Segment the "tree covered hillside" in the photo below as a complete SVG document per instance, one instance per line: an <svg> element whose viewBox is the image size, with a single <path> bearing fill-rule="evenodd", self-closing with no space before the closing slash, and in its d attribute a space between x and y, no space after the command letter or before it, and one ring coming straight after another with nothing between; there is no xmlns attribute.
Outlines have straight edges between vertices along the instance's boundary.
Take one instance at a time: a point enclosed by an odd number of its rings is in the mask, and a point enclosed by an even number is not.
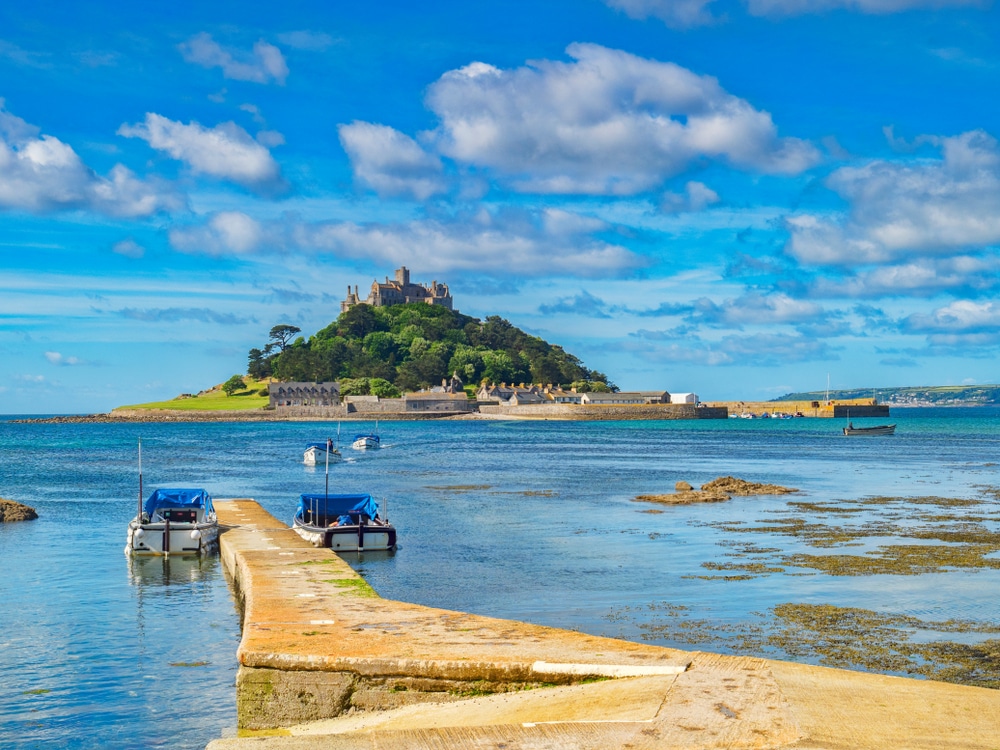
<svg viewBox="0 0 1000 750"><path fill-rule="evenodd" d="M290 340L300 329L288 325L276 326L271 330L270 342L262 349L250 349L248 375L257 378L272 376L278 380L316 382L359 378L387 380L401 391L412 391L438 384L456 371L465 383L480 383L483 379L497 383L552 383L596 390L615 389L604 374L586 369L578 358L537 337L529 335L497 316L490 316L483 322L440 306L414 303L383 307L357 304L307 340L302 337Z"/></svg>

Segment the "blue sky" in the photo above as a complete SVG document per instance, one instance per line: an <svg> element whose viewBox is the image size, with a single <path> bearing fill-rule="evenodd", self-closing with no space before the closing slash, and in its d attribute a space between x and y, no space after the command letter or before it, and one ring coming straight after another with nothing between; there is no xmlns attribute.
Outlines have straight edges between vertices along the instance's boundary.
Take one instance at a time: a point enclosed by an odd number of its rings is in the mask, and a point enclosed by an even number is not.
<svg viewBox="0 0 1000 750"><path fill-rule="evenodd" d="M766 399L791 391L843 387L996 383L1000 332L1000 10L977 0L599 0L402 3L77 3L41 1L0 7L0 398L5 413L80 413L195 392L245 370L247 349L264 345L273 324L294 324L310 335L335 318L348 284L366 288L406 264L416 282L448 282L458 310L479 317L495 314L570 351L623 387L695 391L704 399Z"/></svg>

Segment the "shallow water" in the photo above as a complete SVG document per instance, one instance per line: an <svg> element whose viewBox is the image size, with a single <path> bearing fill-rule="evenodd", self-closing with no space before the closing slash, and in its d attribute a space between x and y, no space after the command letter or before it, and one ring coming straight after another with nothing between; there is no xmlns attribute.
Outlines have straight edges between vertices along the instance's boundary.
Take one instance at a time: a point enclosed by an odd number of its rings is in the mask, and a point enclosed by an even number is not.
<svg viewBox="0 0 1000 750"><path fill-rule="evenodd" d="M36 507L39 521L0 526L0 745L7 747L198 747L234 729L238 616L218 559L129 562L123 553L125 528L137 502L136 440L143 437L144 487L203 486L217 498L251 497L287 523L302 491L372 492L400 531L398 553L348 558L383 597L685 648L692 647L678 623L723 633L697 647L737 651L740 640L727 640L724 630L766 626L769 610L782 603L831 604L938 621L954 618L1000 623L1000 571L986 567L907 575L836 576L793 567L738 579L705 566L767 561L795 553L822 554L798 536L733 531L792 516L829 522L829 515L790 506L877 496L981 497L980 486L1000 486L1000 411L985 409L895 409L896 436L843 438L838 422L815 419L597 423L474 421L380 423L383 450L364 453L344 449L346 460L325 469L300 463L305 442L336 436L337 423L84 425L0 423L0 495ZM697 486L722 475L798 487L801 494L671 508L633 502L635 495L669 492L680 479ZM990 499L982 528L1000 531L996 501ZM872 507L842 523L877 519L884 509ZM840 552L860 553L891 542L882 538ZM372 426L343 423L342 446L356 429ZM901 528L922 509L905 504Z"/></svg>

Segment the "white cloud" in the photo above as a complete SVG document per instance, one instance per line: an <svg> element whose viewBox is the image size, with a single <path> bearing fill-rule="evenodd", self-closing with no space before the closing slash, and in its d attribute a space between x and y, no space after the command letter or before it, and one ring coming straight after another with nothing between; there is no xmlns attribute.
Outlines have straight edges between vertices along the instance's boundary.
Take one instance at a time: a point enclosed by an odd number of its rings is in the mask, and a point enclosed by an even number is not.
<svg viewBox="0 0 1000 750"><path fill-rule="evenodd" d="M151 147L169 154L173 158L184 162L195 172L229 180L248 187L273 189L281 185L280 169L268 150L235 123L226 122L209 129L195 122L183 124L154 113L147 113L144 122L134 125L122 125L117 132L122 136L139 138L148 142Z"/></svg>
<svg viewBox="0 0 1000 750"><path fill-rule="evenodd" d="M839 265L882 263L914 254L945 255L967 248L978 248L1000 242L1000 150L995 139L982 131L973 131L954 137L936 139L943 151L941 160L875 161L859 167L846 167L833 172L826 184L851 204L849 216L830 219L807 214L788 219L791 237L786 250L804 263Z"/></svg>
<svg viewBox="0 0 1000 750"><path fill-rule="evenodd" d="M276 47L262 40L257 41L250 52L229 48L224 48L212 39L211 35L203 32L198 34L179 46L185 60L207 68L218 67L222 69L224 78L264 84L273 80L282 86L285 82L289 71L281 51Z"/></svg>
<svg viewBox="0 0 1000 750"><path fill-rule="evenodd" d="M518 277L557 275L606 278L645 265L645 260L623 247L594 238L589 232L603 223L582 217L575 221L559 212L504 211L494 215L484 210L450 220L422 220L386 225L364 225L351 222L302 222L291 220L261 223L240 212L217 213L205 225L171 230L170 243L181 252L219 255L298 251L332 255L342 259L374 261L386 265L412 265L428 272L461 270Z"/></svg>
<svg viewBox="0 0 1000 750"><path fill-rule="evenodd" d="M689 181L685 186L684 194L670 193L664 194L660 206L665 213L681 213L702 211L710 205L717 203L720 199L717 193L703 183L695 181Z"/></svg>
<svg viewBox="0 0 1000 750"><path fill-rule="evenodd" d="M642 20L651 17L658 18L671 28L687 28L711 23L716 19L705 9L715 0L604 0L609 7L622 11L631 18Z"/></svg>
<svg viewBox="0 0 1000 750"><path fill-rule="evenodd" d="M983 0L746 0L749 12L754 15L772 16L779 15L795 15L824 12L829 10L842 9L857 11L868 14L888 14L915 9L930 8L967 7L985 7L988 3Z"/></svg>
<svg viewBox="0 0 1000 750"><path fill-rule="evenodd" d="M137 259L143 257L145 253L145 248L137 243L131 238L126 239L116 243L112 247L112 251L123 256Z"/></svg>
<svg viewBox="0 0 1000 750"><path fill-rule="evenodd" d="M356 179L373 189L381 195L411 197L422 200L445 191L447 186L442 174L442 166L439 158L428 153L410 137L390 127L366 122L356 121L348 125L339 125L338 130L341 143L350 158Z"/></svg>
<svg viewBox="0 0 1000 750"><path fill-rule="evenodd" d="M72 356L65 356L58 352L48 351L44 353L45 358L52 364L59 366L71 366L83 364L83 362L77 358Z"/></svg>
<svg viewBox="0 0 1000 750"><path fill-rule="evenodd" d="M575 62L537 61L519 69L503 70L478 62L445 74L429 88L428 104L442 121L434 135L439 152L463 164L493 170L517 190L547 193L632 194L653 188L701 158L717 159L740 169L776 174L796 174L818 163L819 151L802 139L780 138L769 114L724 91L713 77L700 76L678 65L651 60L592 44L571 44L566 51Z"/></svg>
<svg viewBox="0 0 1000 750"><path fill-rule="evenodd" d="M928 258L875 268L840 279L832 278L819 278L809 289L810 296L824 298L840 298L931 297L943 292L966 295L980 295L1000 288L1000 258L995 256L979 257L962 255L949 258Z"/></svg>
<svg viewBox="0 0 1000 750"><path fill-rule="evenodd" d="M997 334L1000 330L1000 304L991 301L985 302L978 302L967 300L957 300L928 314L914 314L907 317L903 322L904 329L910 332L942 333L949 334Z"/></svg>
<svg viewBox="0 0 1000 750"><path fill-rule="evenodd" d="M172 229L169 234L170 242L176 249L193 254L223 255L230 254L247 255L264 249L267 236L265 229L260 223L243 213L232 211L215 214L204 226Z"/></svg>
<svg viewBox="0 0 1000 750"><path fill-rule="evenodd" d="M121 164L113 167L108 177L101 177L86 165L71 146L52 136L38 134L38 129L4 110L0 98L0 208L19 209L40 213L85 208L111 216L128 217L146 216L162 211L176 210L183 207L183 200L173 189L159 181L143 181Z"/></svg>
<svg viewBox="0 0 1000 750"><path fill-rule="evenodd" d="M758 333L746 336L730 335L716 341L703 340L687 331L676 332L639 330L629 335L638 340L627 348L643 359L657 363L670 363L674 365L682 363L716 366L731 366L786 367L792 363L839 359L833 348L823 340L804 335Z"/></svg>

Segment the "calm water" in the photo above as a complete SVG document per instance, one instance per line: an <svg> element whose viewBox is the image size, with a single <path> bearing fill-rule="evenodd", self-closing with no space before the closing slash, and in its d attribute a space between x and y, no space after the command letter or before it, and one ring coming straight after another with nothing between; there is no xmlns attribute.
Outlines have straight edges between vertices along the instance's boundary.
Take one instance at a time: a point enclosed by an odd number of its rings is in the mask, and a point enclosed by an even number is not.
<svg viewBox="0 0 1000 750"><path fill-rule="evenodd" d="M790 498L820 502L877 495L974 497L982 486L1000 486L1000 412L992 409L898 409L897 436L845 439L831 420L586 423L485 421L467 422L382 422L383 450L362 455L345 449L348 460L330 467L330 491L367 491L387 502L389 518L400 528L400 551L351 561L383 597L687 648L655 628L667 607L683 608L685 618L725 625L755 623L767 609L784 602L829 603L938 620L1000 621L1000 571L987 569L906 576L842 576L776 573L735 581L706 575L705 562L722 561L735 543L750 542L791 553L803 549L802 540L778 535L742 540L713 522L753 522L787 515ZM0 496L34 506L41 518L31 523L0 525L0 747L200 747L235 728L234 685L239 624L231 592L217 559L130 562L123 553L126 523L134 515L137 488L136 439L142 436L145 486L203 486L217 498L251 497L287 523L300 493L323 491L325 472L300 464L304 443L336 435L337 423L86 425L0 424ZM801 496L737 498L727 503L662 509L631 501L637 494L669 492L680 479L697 486L724 474L801 488ZM982 523L995 532L1000 525L996 511ZM343 444L360 425L343 423Z"/></svg>

